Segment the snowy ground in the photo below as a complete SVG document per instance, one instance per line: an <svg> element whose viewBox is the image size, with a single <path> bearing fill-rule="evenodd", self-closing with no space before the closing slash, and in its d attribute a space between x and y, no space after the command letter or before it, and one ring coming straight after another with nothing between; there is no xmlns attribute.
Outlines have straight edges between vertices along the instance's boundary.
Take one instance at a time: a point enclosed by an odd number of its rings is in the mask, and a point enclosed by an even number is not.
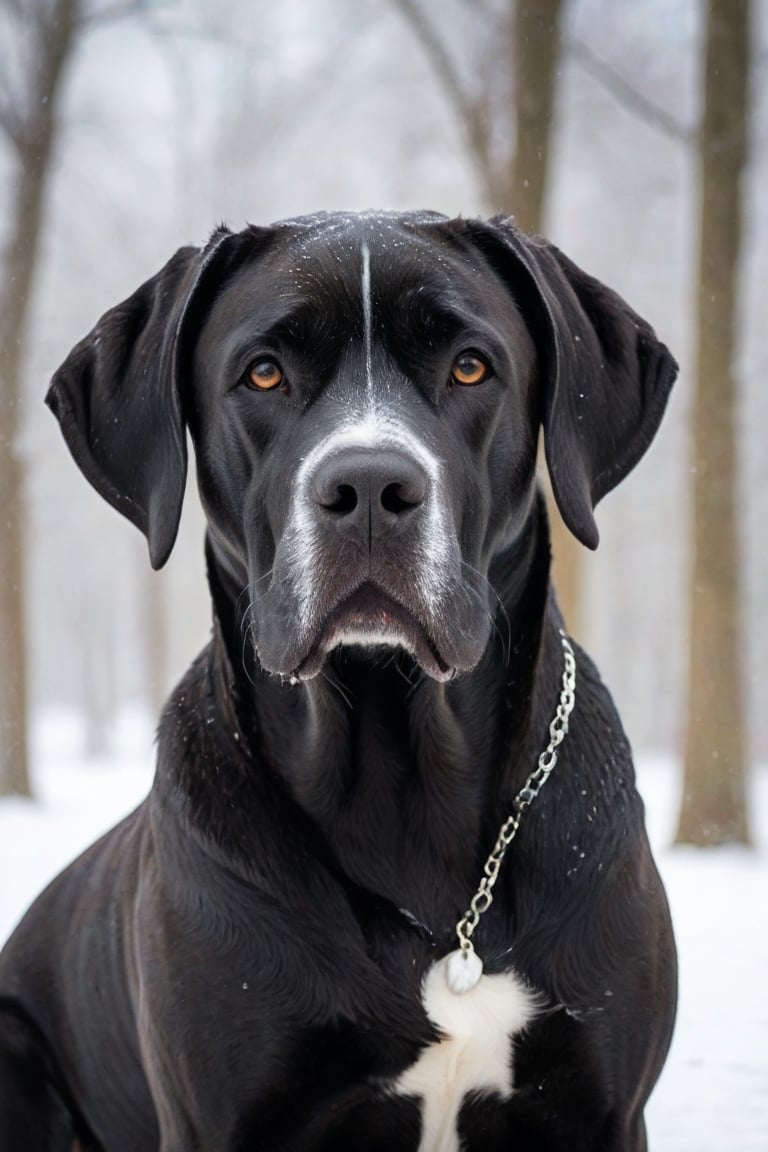
<svg viewBox="0 0 768 1152"><path fill-rule="evenodd" d="M674 765L658 760L640 762L639 775L647 806L650 832L670 898L680 949L681 995L677 1030L671 1055L648 1112L651 1152L767 1152L768 1140L768 768L755 773L752 809L756 851L728 849L701 851L668 847L673 833L677 792ZM0 940L4 939L27 904L57 870L143 797L150 783L152 755L147 727L137 722L124 724L114 743L118 751L106 761L84 761L78 754L78 732L72 724L60 719L38 732L35 749L37 801L7 800L0 803Z"/></svg>

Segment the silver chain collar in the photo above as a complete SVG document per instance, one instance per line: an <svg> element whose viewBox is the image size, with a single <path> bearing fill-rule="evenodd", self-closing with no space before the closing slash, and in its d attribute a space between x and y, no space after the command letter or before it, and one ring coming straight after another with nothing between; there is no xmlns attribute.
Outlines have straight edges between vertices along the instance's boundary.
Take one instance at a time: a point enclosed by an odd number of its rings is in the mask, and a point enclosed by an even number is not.
<svg viewBox="0 0 768 1152"><path fill-rule="evenodd" d="M476 985L483 971L482 961L473 948L472 937L482 914L486 912L493 900L493 892L506 852L516 835L525 812L539 794L557 764L559 747L568 732L569 718L575 705L575 659L572 646L562 630L560 635L564 656L564 666L559 703L549 727L550 742L540 756L537 764L514 799L512 813L501 827L497 840L484 866L482 879L466 913L455 927L460 948L447 957L446 977L451 990L459 994L468 991Z"/></svg>

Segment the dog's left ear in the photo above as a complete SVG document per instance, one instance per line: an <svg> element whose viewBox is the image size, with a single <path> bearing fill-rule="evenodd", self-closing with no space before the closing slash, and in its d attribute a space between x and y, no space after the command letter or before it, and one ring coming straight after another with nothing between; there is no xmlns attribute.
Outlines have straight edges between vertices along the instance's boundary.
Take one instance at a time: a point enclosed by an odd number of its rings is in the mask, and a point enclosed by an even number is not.
<svg viewBox="0 0 768 1152"><path fill-rule="evenodd" d="M542 365L544 381L543 422L546 458L554 495L565 524L584 545L595 549L600 538L592 511L599 500L625 477L647 450L659 426L678 365L651 328L617 294L581 270L552 244L522 235L508 218L495 218L486 225L479 224L473 237L511 288L516 304L530 325Z"/></svg>

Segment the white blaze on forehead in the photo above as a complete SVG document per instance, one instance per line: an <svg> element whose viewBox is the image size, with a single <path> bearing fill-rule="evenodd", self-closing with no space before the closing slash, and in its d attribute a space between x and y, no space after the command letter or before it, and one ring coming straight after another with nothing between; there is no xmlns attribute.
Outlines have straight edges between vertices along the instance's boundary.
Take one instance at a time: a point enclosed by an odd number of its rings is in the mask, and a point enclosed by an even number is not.
<svg viewBox="0 0 768 1152"><path fill-rule="evenodd" d="M469 1093L495 1093L505 1100L511 1096L513 1088L512 1045L514 1036L529 1024L536 1012L536 997L514 973L484 975L472 990L458 995L451 991L447 984L445 958L432 967L425 978L422 996L426 1013L443 1035L442 1039L424 1049L415 1063L400 1076L392 1088L396 1093L420 1098L422 1105L422 1131L419 1152L459 1152L458 1117L463 1102Z"/></svg>
<svg viewBox="0 0 768 1152"><path fill-rule="evenodd" d="M361 280L363 316L366 372L366 379L368 394L372 397L373 389L372 352L372 307L371 286L370 251L367 243L363 242L361 251L362 257L362 269Z"/></svg>

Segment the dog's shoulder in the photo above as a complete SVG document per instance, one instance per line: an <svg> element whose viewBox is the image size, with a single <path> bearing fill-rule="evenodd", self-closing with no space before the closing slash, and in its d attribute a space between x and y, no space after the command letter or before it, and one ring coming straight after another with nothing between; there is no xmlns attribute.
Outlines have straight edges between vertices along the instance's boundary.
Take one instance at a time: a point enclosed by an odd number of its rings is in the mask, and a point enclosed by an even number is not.
<svg viewBox="0 0 768 1152"><path fill-rule="evenodd" d="M628 801L635 798L635 776L632 747L612 694L604 681L595 661L581 646L574 642L577 672L576 703L567 739L563 751L564 757L573 758L577 766L575 771L583 785L600 781L616 800L625 795Z"/></svg>
<svg viewBox="0 0 768 1152"><path fill-rule="evenodd" d="M80 1045L95 1052L109 1034L126 1042L133 1033L129 1002L121 993L127 982L128 939L131 933L132 894L137 890L148 823L146 801L63 870L34 901L0 952L0 1010L4 1023L10 1020L27 1030L33 1045L53 1067L64 1069L81 1059ZM87 1005L100 1005L106 1011L86 1011Z"/></svg>

